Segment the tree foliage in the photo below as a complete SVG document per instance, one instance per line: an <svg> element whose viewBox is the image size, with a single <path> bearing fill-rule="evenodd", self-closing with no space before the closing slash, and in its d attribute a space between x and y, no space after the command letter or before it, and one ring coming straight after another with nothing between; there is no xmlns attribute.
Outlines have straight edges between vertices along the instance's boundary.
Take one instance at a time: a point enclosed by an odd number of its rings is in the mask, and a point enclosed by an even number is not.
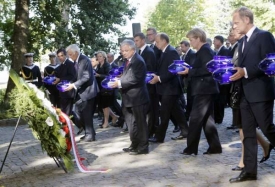
<svg viewBox="0 0 275 187"><path fill-rule="evenodd" d="M149 18L147 26L156 28L158 32L164 32L168 34L170 38L171 45L178 45L180 41L184 38L187 32L193 27L200 24L200 23L204 22L205 18L203 14L202 15L203 8L202 4L204 0L161 0L154 11Z"/></svg>
<svg viewBox="0 0 275 187"><path fill-rule="evenodd" d="M132 19L136 12L136 8L131 6L127 0L114 0L110 1L102 0L83 0L79 1L71 0L42 0L44 1L32 0L29 5L30 13L29 19L27 51L36 52L35 60L38 60L40 54L44 54L48 50L55 50L61 47L65 47L73 43L77 43L86 55L92 54L95 50L110 50L115 48L117 44L104 37L108 34L111 34L116 37L121 37L125 35L125 33L121 33L118 26L122 26L126 24L126 18ZM13 47L12 36L14 30L15 8L16 8L14 0L8 1L1 0L0 5L1 9L0 14L2 20L0 23L0 51L1 65L9 65L11 62L11 52Z"/></svg>
<svg viewBox="0 0 275 187"><path fill-rule="evenodd" d="M275 21L274 23L275 15L275 9L274 0L263 0L259 1L251 0L231 0L227 1L221 0L192 0L161 0L157 6L154 12L151 13L147 26L151 26L156 28L158 32L166 32L170 37L172 45L178 45L179 41L183 39L188 31L195 27L199 27L205 30L207 34L207 37L212 38L216 35L221 35L227 37L231 26L230 23L232 20L232 12L237 8L241 6L246 6L250 8L254 13L255 21L255 25L263 29L268 30L274 34L275 34Z"/></svg>

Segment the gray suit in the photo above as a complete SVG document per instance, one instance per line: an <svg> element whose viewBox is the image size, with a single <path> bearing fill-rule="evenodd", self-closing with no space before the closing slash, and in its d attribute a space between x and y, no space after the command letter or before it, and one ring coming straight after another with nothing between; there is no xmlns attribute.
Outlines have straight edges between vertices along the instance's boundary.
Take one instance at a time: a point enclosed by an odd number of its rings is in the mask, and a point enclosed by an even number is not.
<svg viewBox="0 0 275 187"><path fill-rule="evenodd" d="M77 80L74 84L77 89L76 100L74 110L73 109L74 115L74 120L75 124L79 127L84 127L85 131L85 135L93 140L95 139L95 131L93 125L93 117L95 106L94 107L95 99L95 98L99 90L98 87L96 80L94 76L92 67L89 58L84 55L80 54L78 61L79 62L74 62L76 67L77 65Z"/></svg>

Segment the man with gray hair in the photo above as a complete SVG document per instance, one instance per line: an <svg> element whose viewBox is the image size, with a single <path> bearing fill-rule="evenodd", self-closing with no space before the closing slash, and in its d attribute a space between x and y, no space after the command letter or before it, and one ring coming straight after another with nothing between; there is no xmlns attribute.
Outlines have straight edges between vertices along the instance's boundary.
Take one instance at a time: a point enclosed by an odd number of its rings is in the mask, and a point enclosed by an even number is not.
<svg viewBox="0 0 275 187"><path fill-rule="evenodd" d="M74 121L78 128L84 127L85 131L85 136L81 138L86 142L95 141L95 131L93 125L93 121L94 109L95 98L98 92L97 82L96 81L93 72L90 59L86 56L80 53L80 48L75 44L67 46L66 50L69 57L71 59L74 61L74 66L76 70L77 74L77 78L76 82L70 83L68 87L65 91L69 91L70 90L75 89L77 93L75 99L75 106L73 110L74 116Z"/></svg>
<svg viewBox="0 0 275 187"><path fill-rule="evenodd" d="M136 53L135 43L131 40L126 39L122 42L120 47L123 57L127 59L122 76L118 81L114 82L113 86L114 88L118 87L121 88L122 96L122 109L125 117L125 121L128 126L130 136L131 144L128 148L123 149L124 152L128 152L132 155L146 154L149 152L148 147L148 129L146 121L146 115L148 110L149 104L149 96L145 81L146 75L146 67L145 63L143 59L140 55Z"/></svg>

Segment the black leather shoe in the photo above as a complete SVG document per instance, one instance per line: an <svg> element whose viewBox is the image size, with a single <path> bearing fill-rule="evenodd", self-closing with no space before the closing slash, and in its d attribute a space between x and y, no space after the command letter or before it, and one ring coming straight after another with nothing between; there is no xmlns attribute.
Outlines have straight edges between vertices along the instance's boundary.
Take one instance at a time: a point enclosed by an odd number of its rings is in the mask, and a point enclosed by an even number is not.
<svg viewBox="0 0 275 187"><path fill-rule="evenodd" d="M192 153L186 152L182 151L184 152L180 152L180 154L187 155L193 155L191 154L197 155L197 153Z"/></svg>
<svg viewBox="0 0 275 187"><path fill-rule="evenodd" d="M217 154L221 154L223 152L221 151L217 151L213 152L211 151L207 151L202 154L206 155Z"/></svg>
<svg viewBox="0 0 275 187"><path fill-rule="evenodd" d="M235 166L237 167L232 168L232 171L242 171L243 169L243 167Z"/></svg>
<svg viewBox="0 0 275 187"><path fill-rule="evenodd" d="M238 177L235 178L231 178L229 181L230 183L234 183L246 181L253 180L257 180L257 175L255 174L248 173L243 170Z"/></svg>
<svg viewBox="0 0 275 187"><path fill-rule="evenodd" d="M180 131L180 127L175 127L173 131L173 133L179 132Z"/></svg>
<svg viewBox="0 0 275 187"><path fill-rule="evenodd" d="M185 138L187 138L187 136L180 135L176 137L171 137L172 140L181 140Z"/></svg>
<svg viewBox="0 0 275 187"><path fill-rule="evenodd" d="M273 147L270 143L268 152L267 156L265 156L261 159L259 163L262 163L268 160L270 156L270 152L271 152L273 148L274 150L274 145Z"/></svg>
<svg viewBox="0 0 275 187"><path fill-rule="evenodd" d="M127 133L128 131L128 127L127 127L120 132L122 133Z"/></svg>
<svg viewBox="0 0 275 187"><path fill-rule="evenodd" d="M135 148L131 146L127 148L123 148L123 151L126 152L131 152L136 150L136 148Z"/></svg>
<svg viewBox="0 0 275 187"><path fill-rule="evenodd" d="M227 127L227 130L231 130L238 129L238 127L234 125L230 125L232 126Z"/></svg>
<svg viewBox="0 0 275 187"><path fill-rule="evenodd" d="M86 135L85 135L81 137L80 140L83 140L84 139Z"/></svg>
<svg viewBox="0 0 275 187"><path fill-rule="evenodd" d="M91 136L84 136L86 137L82 140L86 142L90 142L95 141L95 140L96 139Z"/></svg>
<svg viewBox="0 0 275 187"><path fill-rule="evenodd" d="M137 155L144 154L148 154L149 152L148 147L147 149L139 150L134 150L130 152L130 155Z"/></svg>
<svg viewBox="0 0 275 187"><path fill-rule="evenodd" d="M154 143L162 143L165 142L157 139L158 138L153 137L151 138L149 138L148 141Z"/></svg>

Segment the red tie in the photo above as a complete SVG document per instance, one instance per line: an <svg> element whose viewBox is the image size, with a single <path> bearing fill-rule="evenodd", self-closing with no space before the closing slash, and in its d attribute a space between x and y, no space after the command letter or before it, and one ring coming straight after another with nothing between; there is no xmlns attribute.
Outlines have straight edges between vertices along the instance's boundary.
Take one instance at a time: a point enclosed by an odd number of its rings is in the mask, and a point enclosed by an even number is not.
<svg viewBox="0 0 275 187"><path fill-rule="evenodd" d="M130 63L130 61L128 59L126 62L126 68Z"/></svg>

